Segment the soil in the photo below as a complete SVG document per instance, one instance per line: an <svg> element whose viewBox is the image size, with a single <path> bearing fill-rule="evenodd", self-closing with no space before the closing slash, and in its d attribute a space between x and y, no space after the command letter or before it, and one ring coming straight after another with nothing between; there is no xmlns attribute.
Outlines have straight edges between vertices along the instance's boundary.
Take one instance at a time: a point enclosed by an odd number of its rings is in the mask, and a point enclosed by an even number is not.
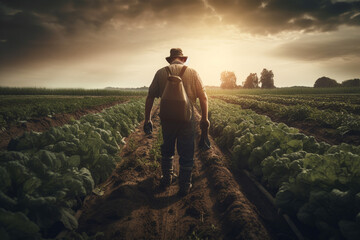
<svg viewBox="0 0 360 240"><path fill-rule="evenodd" d="M332 145L338 145L342 143L346 143L356 145L360 145L360 132L354 131L350 131L344 135L340 135L336 129L331 128L322 126L316 122L312 121L291 121L284 117L279 117L276 113L269 111L265 111L257 109L252 108L248 108L241 106L245 109L250 109L259 114L268 116L273 122L284 123L289 126L299 129L301 133L303 133L306 135L315 137L317 141L323 141Z"/></svg>
<svg viewBox="0 0 360 240"><path fill-rule="evenodd" d="M41 132L45 131L52 127L61 126L70 122L73 120L78 120L83 116L87 114L96 113L100 112L105 109L124 102L125 101L115 101L115 102L104 104L85 109L82 109L72 113L68 113L54 114L51 118L46 116L44 117L34 118L29 120L24 123L19 123L16 125L9 126L5 131L0 131L0 149L6 149L11 139L23 135L24 132L32 131Z"/></svg>
<svg viewBox="0 0 360 240"><path fill-rule="evenodd" d="M229 161L216 145L209 135L212 146L211 150L201 150L196 147L193 175L193 186L189 194L181 198L177 194L179 187L176 181L164 191L158 189L161 172L158 160L151 159L152 151L158 140L157 136L161 128L157 109L153 117L154 130L152 135L145 135L142 130L142 124L126 139L127 143L121 152L122 161L118 165L109 178L100 186L105 192L101 196L93 194L86 198L79 215L79 232L85 232L91 236L101 231L104 235L101 239L222 239L295 239L288 227L277 213L277 211L245 177L239 175L235 178L231 170ZM175 173L179 170L178 156L176 154L174 164ZM199 139L199 128L197 134L197 142Z"/></svg>

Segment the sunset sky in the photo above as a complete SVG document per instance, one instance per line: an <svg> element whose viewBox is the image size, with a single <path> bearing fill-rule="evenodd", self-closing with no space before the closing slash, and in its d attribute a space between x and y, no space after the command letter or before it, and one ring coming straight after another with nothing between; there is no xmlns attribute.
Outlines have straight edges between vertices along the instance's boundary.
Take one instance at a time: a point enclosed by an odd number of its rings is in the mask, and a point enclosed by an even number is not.
<svg viewBox="0 0 360 240"><path fill-rule="evenodd" d="M189 58L186 64L198 71L205 85L220 85L220 73L225 70L234 71L237 77L237 84L241 84L250 73L260 74L263 68L273 70L276 87L299 86L312 86L317 78L326 76L341 82L348 79L360 78L360 1L338 0L172 0L0 0L0 86L66 88L142 87L149 86L156 71L167 64L165 57L169 56L170 48L180 47Z"/></svg>

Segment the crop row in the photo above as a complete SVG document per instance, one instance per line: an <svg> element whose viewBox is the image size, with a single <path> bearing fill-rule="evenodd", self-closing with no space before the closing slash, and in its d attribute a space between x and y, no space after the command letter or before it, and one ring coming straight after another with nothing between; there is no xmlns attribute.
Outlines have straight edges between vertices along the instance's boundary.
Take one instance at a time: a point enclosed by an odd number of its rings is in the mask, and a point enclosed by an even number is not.
<svg viewBox="0 0 360 240"><path fill-rule="evenodd" d="M69 113L88 108L114 102L125 101L129 97L117 97L113 96L107 97L64 97L54 96L50 97L36 96L1 96L0 111L0 128L4 128L13 123L20 121L24 121L36 117L51 116L60 113Z"/></svg>
<svg viewBox="0 0 360 240"><path fill-rule="evenodd" d="M316 108L322 110L328 109L333 111L340 112L356 114L360 114L360 104L352 104L345 101L334 101L333 98L325 99L320 100L316 98L299 98L295 96L289 97L290 96L283 97L285 96L253 95L238 95L239 98L244 99L251 99L264 102L271 103L286 105L304 105Z"/></svg>
<svg viewBox="0 0 360 240"><path fill-rule="evenodd" d="M37 239L53 237L63 228L76 229L78 224L73 212L81 206L82 199L92 191L94 186L106 180L110 175L119 159L119 144L123 144L123 137L128 135L143 118L144 106L144 99L134 99L126 103L114 106L100 113L87 115L78 120L60 127L54 127L44 133L27 132L19 138L12 141L9 146L11 151L0 151L0 235L8 237L2 239Z"/></svg>
<svg viewBox="0 0 360 240"><path fill-rule="evenodd" d="M274 95L276 94L269 95L271 94L262 95L260 96L269 97L273 97L275 98L280 97L290 99L294 98L294 99L314 101L327 102L340 102L348 104L360 104L360 87L357 91L357 93L351 94L341 93L343 94L329 94L325 91L321 94L303 94L283 95Z"/></svg>
<svg viewBox="0 0 360 240"><path fill-rule="evenodd" d="M251 99L241 98L234 96L227 96L223 95L217 97L224 100L227 102L241 105L241 107L245 108L249 108L255 110L259 110L288 120L289 121L312 121L315 125L319 125L325 127L335 129L337 130L339 134L343 135L349 132L360 132L360 116L349 113L340 112L336 112L331 110L320 110L309 106L299 105L286 106L284 105Z"/></svg>
<svg viewBox="0 0 360 240"><path fill-rule="evenodd" d="M356 95L357 101L360 93L360 87L347 87L325 88L299 87L294 87L267 89L262 88L248 89L244 88L232 89L224 89L217 87L207 87L207 92L209 95L224 94L239 95L243 94L250 95L286 95L291 96L298 95L306 97L311 97L315 96L320 97L326 96L325 97L329 96L338 98L342 98L346 99L351 98Z"/></svg>
<svg viewBox="0 0 360 240"><path fill-rule="evenodd" d="M295 216L303 223L318 229L320 233L319 239L359 239L360 235L360 147L347 144L336 145L332 146L323 142L318 142L312 137L299 133L298 129L291 128L284 124L272 122L269 117L257 114L250 110L243 110L240 106L227 103L217 99L211 99L209 104L210 118L211 123L210 132L221 147L230 149L235 167L250 169L270 191L276 192L276 205L290 215Z"/></svg>
<svg viewBox="0 0 360 240"><path fill-rule="evenodd" d="M129 89L94 89L68 88L70 89L64 88L57 88L53 89L43 88L19 87L0 87L0 95L55 95L78 96L146 96L147 92L147 88Z"/></svg>

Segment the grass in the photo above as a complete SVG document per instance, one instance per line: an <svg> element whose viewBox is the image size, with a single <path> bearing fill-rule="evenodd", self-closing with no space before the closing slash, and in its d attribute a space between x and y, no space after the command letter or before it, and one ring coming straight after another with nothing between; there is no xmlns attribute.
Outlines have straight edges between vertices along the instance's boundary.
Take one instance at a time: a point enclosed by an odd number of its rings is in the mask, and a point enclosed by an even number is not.
<svg viewBox="0 0 360 240"><path fill-rule="evenodd" d="M122 170L129 169L135 169L140 167L141 168L145 166L147 166L153 171L159 168L160 167L161 151L161 146L163 141L162 138L162 133L163 132L159 131L156 137L156 141L152 144L152 148L149 151L149 157L139 157L135 154L129 156L125 158L120 167ZM133 153L137 150L140 145L139 144L134 138L130 138L128 141L127 146L127 150L129 153Z"/></svg>
<svg viewBox="0 0 360 240"><path fill-rule="evenodd" d="M150 161L155 162L159 162L161 158L161 146L163 142L162 133L161 129L158 133L156 142L152 145L152 147L149 152L150 157Z"/></svg>
<svg viewBox="0 0 360 240"><path fill-rule="evenodd" d="M127 146L128 152L132 153L133 152L139 147L139 143L135 140L136 139L130 138L127 144Z"/></svg>
<svg viewBox="0 0 360 240"><path fill-rule="evenodd" d="M193 230L190 235L187 236L187 240L208 240L213 239L216 237L220 237L220 232L218 228L212 224L209 226L204 226L202 230Z"/></svg>

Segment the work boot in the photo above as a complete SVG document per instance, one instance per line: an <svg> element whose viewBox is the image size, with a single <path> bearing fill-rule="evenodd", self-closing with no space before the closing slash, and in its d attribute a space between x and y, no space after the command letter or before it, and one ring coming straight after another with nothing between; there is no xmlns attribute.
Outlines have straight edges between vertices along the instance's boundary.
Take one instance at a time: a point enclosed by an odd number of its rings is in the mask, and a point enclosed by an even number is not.
<svg viewBox="0 0 360 240"><path fill-rule="evenodd" d="M180 168L179 177L179 190L178 195L182 197L187 195L189 192L192 186L191 182L192 176L192 167L190 168Z"/></svg>
<svg viewBox="0 0 360 240"><path fill-rule="evenodd" d="M168 159L162 159L161 170L162 168L162 175L160 180L160 184L159 188L163 190L164 190L171 185L173 178L174 173L172 163L172 158Z"/></svg>
<svg viewBox="0 0 360 240"><path fill-rule="evenodd" d="M165 172L163 171L160 181L160 189L165 189L170 186L172 182L173 172L173 168L172 168L170 169L169 169Z"/></svg>

